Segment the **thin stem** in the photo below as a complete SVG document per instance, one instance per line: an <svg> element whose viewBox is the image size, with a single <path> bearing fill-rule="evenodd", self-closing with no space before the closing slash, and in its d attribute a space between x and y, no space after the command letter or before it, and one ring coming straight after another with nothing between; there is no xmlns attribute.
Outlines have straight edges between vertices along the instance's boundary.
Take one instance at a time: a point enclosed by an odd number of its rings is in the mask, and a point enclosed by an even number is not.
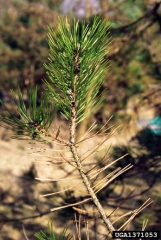
<svg viewBox="0 0 161 240"><path fill-rule="evenodd" d="M82 179L85 186L92 199L98 210L101 216L101 217L108 229L111 233L115 230L111 222L106 215L106 214L97 197L95 193L90 184L90 182L83 169L83 166L82 166L80 157L78 155L77 149L74 143L72 145L71 143L70 149L76 162L77 167Z"/></svg>
<svg viewBox="0 0 161 240"><path fill-rule="evenodd" d="M82 161L79 156L78 153L76 145L75 134L76 136L76 121L77 113L76 108L75 97L76 91L75 93L75 88L74 86L74 91L70 93L71 103L71 117L70 136L70 141L71 145L69 146L74 159L75 159L76 164L81 177L86 188L93 201L93 202L96 206L98 211L100 214L101 218L105 224L110 233L111 233L116 230L115 229L106 214L95 193L92 187L91 186L90 181L87 176L87 175L84 171L82 163L81 163ZM75 78L73 79L76 79L76 75Z"/></svg>

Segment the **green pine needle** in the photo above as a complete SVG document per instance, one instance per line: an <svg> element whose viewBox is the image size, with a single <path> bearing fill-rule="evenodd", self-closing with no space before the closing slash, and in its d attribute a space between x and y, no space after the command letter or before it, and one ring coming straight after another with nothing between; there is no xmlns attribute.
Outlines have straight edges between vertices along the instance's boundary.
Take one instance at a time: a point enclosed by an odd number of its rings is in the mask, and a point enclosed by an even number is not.
<svg viewBox="0 0 161 240"><path fill-rule="evenodd" d="M16 115L10 112L10 111L5 105L3 102L1 102L5 110L5 111L0 117L0 125L8 129L11 129L16 134L12 137L15 138L21 138L28 136L35 139L39 137L40 133L38 129L37 130L37 126L39 126L43 129L47 130L52 122L56 112L56 108L55 111L52 106L48 101L45 95L43 98L42 97L39 104L38 105L37 89L37 85L35 88L28 90L28 98L26 104L23 98L22 94L19 88L18 88L17 92L11 91L17 110L17 111Z"/></svg>
<svg viewBox="0 0 161 240"><path fill-rule="evenodd" d="M76 120L76 125L84 119L104 100L105 94L98 96L99 90L103 83L104 76L108 69L107 62L105 58L107 53L107 48L109 41L108 33L109 23L107 20L103 20L99 17L95 17L92 26L87 25L85 21L81 22L74 20L72 24L68 22L67 18L61 17L58 22L58 26L55 32L51 26L49 28L48 40L49 48L49 62L44 65L49 79L48 81L44 79L44 81L47 87L45 96L41 99L39 105L37 99L37 86L34 88L29 90L27 104L25 103L19 87L16 93L13 90L12 93L17 110L17 114L15 115L11 113L3 103L2 104L6 111L0 117L0 125L13 130L15 134L14 138L20 138L28 136L37 139L40 135L40 128L47 130L49 127L55 115L57 108L70 121L72 117L72 106L74 106L77 119Z"/></svg>
<svg viewBox="0 0 161 240"><path fill-rule="evenodd" d="M54 232L52 223L49 223L48 226L48 233L46 233L42 231L40 231L34 235L40 240L70 240L71 238L71 237L68 233L67 235L67 230L65 227L62 232L58 237Z"/></svg>
<svg viewBox="0 0 161 240"><path fill-rule="evenodd" d="M104 97L103 95L97 98L100 88L103 83L104 76L108 69L108 63L105 59L107 52L107 48L110 39L108 35L109 22L107 20L103 20L99 17L95 17L92 26L87 25L85 21L81 22L74 20L72 24L68 22L67 18L61 17L58 22L58 26L55 32L51 26L48 27L49 32L48 36L49 52L49 62L43 66L45 66L49 81L44 80L48 90L47 93L49 100L61 109L63 115L65 115L67 119L71 120L71 98L70 93L74 92L77 109L77 123L81 122L89 114L103 101ZM74 79L77 74L76 86L74 86Z"/></svg>

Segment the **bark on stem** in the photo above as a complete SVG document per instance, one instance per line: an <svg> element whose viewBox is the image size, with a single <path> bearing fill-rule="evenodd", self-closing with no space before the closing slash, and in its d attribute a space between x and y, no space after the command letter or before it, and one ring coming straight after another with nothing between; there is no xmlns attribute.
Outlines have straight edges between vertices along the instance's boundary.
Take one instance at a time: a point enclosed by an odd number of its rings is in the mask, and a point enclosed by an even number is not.
<svg viewBox="0 0 161 240"><path fill-rule="evenodd" d="M106 215L106 214L95 193L91 185L86 173L84 172L80 157L79 156L77 150L75 141L76 123L76 109L75 102L72 102L71 105L72 109L71 110L72 119L71 117L70 137L70 149L73 155L73 157L75 161L79 172L85 186L93 201L96 206L98 211L99 211L101 219L102 219L110 233L111 233L116 230L115 229L112 224L111 222Z"/></svg>

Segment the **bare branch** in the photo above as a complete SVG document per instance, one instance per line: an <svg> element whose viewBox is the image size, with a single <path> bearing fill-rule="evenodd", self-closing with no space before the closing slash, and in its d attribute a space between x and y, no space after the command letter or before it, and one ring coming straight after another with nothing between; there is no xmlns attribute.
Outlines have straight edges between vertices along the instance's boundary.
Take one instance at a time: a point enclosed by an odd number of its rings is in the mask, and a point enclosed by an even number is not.
<svg viewBox="0 0 161 240"><path fill-rule="evenodd" d="M144 14L144 15L133 22L129 24L116 28L110 28L110 33L120 33L118 32L125 33L131 31L131 27L137 24L141 21L146 18L148 18L148 19L156 14L161 4L161 2L156 2L153 8L154 9L152 9L148 12Z"/></svg>

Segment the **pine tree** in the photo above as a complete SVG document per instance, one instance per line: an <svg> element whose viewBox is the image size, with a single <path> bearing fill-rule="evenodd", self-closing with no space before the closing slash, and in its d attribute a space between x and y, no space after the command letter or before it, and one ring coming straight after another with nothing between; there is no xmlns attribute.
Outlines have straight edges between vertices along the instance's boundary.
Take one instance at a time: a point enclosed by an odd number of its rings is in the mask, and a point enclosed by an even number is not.
<svg viewBox="0 0 161 240"><path fill-rule="evenodd" d="M105 97L103 92L100 96L99 91L104 81L104 75L108 68L108 62L106 59L107 51L107 47L110 41L108 30L110 24L107 20L103 20L99 17L95 17L92 25L88 24L84 21L80 22L75 20L71 22L66 18L61 17L58 22L58 26L55 32L51 26L48 27L48 31L49 57L48 62L44 65L48 79L42 79L46 86L45 90L41 97L40 102L38 102L37 91L37 87L28 90L28 98L27 105L19 88L17 92L12 91L13 96L17 110L17 115L12 114L2 103L6 111L0 117L0 125L6 128L14 131L13 137L20 139L31 139L44 142L53 141L64 146L71 153L72 161L70 161L59 151L63 161L70 165L77 170L86 190L86 194L83 201L73 204L62 206L64 208L71 206L80 205L92 201L97 210L109 233L112 233L115 229L96 194L103 189L115 178L133 166L129 165L122 169L117 169L107 176L97 180L98 176L114 163L107 164L105 155L102 159L104 166L98 170L98 166L87 172L84 161L104 143L110 136L106 134L102 142L93 149L86 157L80 156L78 150L79 144L89 139L106 133L106 124L95 134L90 133L97 126L93 124L79 142L76 141L77 128L80 123L95 110ZM61 138L60 128L53 134L49 128L55 116L57 111L60 111L65 118L70 122L69 135L69 140L67 141ZM137 213L131 215L130 222L134 218ZM123 226L129 223L128 220ZM57 209L51 209L52 212Z"/></svg>

